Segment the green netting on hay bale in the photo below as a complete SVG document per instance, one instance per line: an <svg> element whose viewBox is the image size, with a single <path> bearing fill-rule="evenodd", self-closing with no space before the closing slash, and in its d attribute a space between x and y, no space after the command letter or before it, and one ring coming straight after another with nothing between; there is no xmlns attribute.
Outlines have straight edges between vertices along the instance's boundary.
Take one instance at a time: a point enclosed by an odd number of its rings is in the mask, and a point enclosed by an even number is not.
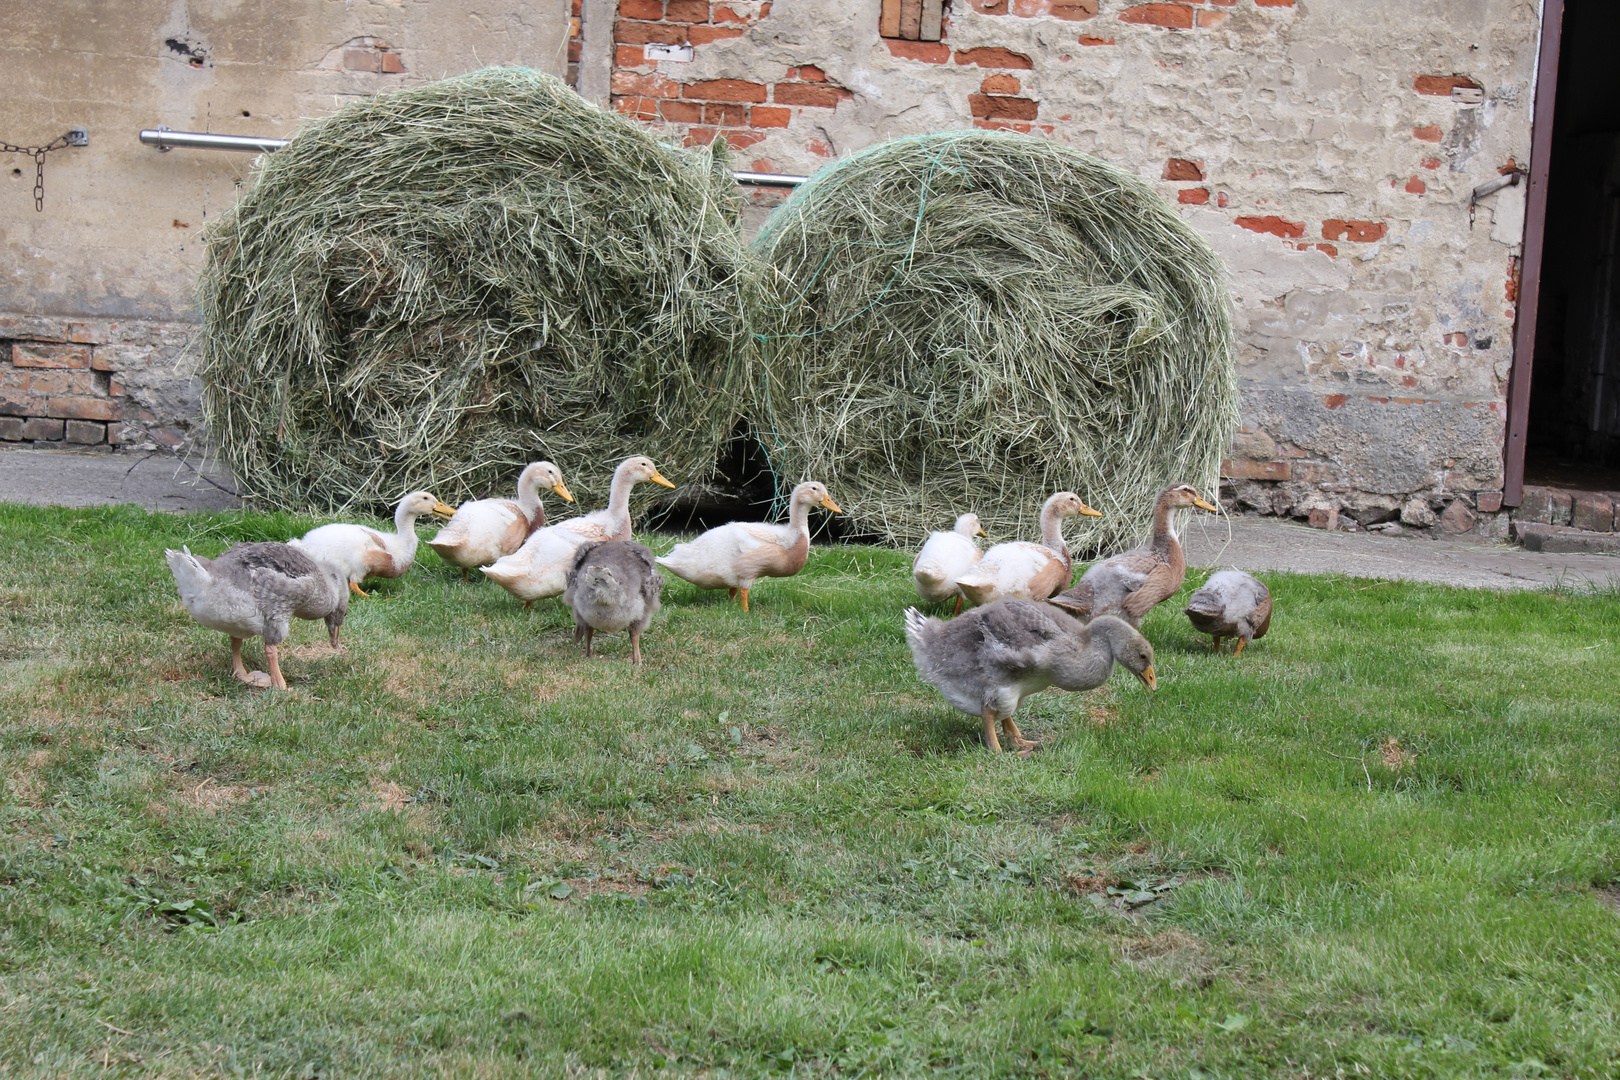
<svg viewBox="0 0 1620 1080"><path fill-rule="evenodd" d="M910 545L969 509L978 513L993 539L1036 538L1039 504L1054 490L1073 489L1106 516L1069 521L1065 533L1083 546L1109 549L1135 540L1148 528L1155 494L1168 483L1187 482L1212 490L1236 416L1234 355L1224 268L1218 258L1148 183L1083 153L1037 137L972 131L898 140L856 155L821 172L773 214L753 245L764 261L767 294L752 326L763 346L763 393L752 418L784 483L808 476L825 481L856 527Z"/></svg>
<svg viewBox="0 0 1620 1080"><path fill-rule="evenodd" d="M554 77L527 70L493 69L368 99L304 126L285 149L267 158L250 191L211 230L200 294L203 322L200 372L209 427L247 491L277 506L330 510L384 506L413 488L429 488L446 501L510 489L523 462L553 459L586 507L605 502L612 469L623 457L643 452L682 485L707 477L734 422L743 289L750 261L736 226L735 190L721 150L684 151L665 144L636 123L591 105Z"/></svg>

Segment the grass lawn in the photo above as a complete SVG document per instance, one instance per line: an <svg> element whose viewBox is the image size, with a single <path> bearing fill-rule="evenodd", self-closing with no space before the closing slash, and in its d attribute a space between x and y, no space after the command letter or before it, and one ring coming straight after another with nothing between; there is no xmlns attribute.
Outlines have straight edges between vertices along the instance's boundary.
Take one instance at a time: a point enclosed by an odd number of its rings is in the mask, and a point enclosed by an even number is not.
<svg viewBox="0 0 1620 1080"><path fill-rule="evenodd" d="M487 581L465 585L424 546L417 570L353 604L335 655L320 623L299 623L282 655L289 693L254 692L230 679L227 640L186 616L160 553L168 545L212 556L236 539L286 539L311 523L288 515L163 515L0 506L0 1076L560 1076L1613 1077L1620 1068L1620 597L1572 591L1509 594L1326 577L1267 575L1278 604L1271 634L1238 659L1210 653L1171 601L1148 617L1161 689L1154 696L1122 670L1100 691L1032 697L1017 719L1044 747L1027 760L980 750L977 719L955 712L913 674L900 614L913 599L907 554L862 547L819 548L798 579L760 584L751 615L671 578L638 673L619 634L586 661L557 600L527 611Z"/></svg>

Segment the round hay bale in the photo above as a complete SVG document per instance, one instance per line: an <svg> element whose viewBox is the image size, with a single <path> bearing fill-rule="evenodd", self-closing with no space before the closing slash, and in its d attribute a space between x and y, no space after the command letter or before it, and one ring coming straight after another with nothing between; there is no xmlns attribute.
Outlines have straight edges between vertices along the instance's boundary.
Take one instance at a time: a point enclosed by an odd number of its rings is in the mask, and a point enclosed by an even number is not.
<svg viewBox="0 0 1620 1080"><path fill-rule="evenodd" d="M911 545L972 509L995 541L1037 537L1039 505L1053 491L1073 489L1105 516L1070 520L1066 532L1081 548L1110 549L1135 540L1149 527L1154 496L1169 483L1188 482L1213 492L1223 451L1236 421L1235 367L1225 270L1217 257L1150 184L1090 156L1041 138L981 131L924 136L886 143L827 168L775 212L753 244L763 259L770 302L760 306L753 328L762 347L764 395L752 419L783 483L810 476L827 483L857 529Z"/></svg>
<svg viewBox="0 0 1620 1080"><path fill-rule="evenodd" d="M591 105L556 78L529 70L491 69L364 100L303 127L284 150L266 158L254 184L210 230L200 293L203 322L200 369L209 428L248 493L275 506L330 511L385 507L409 489L429 488L446 501L510 490L523 463L540 458L556 462L585 507L605 502L613 466L630 454L645 453L682 485L708 477L735 420L742 299L750 259L737 227L735 190L722 149L682 151L629 120Z"/></svg>

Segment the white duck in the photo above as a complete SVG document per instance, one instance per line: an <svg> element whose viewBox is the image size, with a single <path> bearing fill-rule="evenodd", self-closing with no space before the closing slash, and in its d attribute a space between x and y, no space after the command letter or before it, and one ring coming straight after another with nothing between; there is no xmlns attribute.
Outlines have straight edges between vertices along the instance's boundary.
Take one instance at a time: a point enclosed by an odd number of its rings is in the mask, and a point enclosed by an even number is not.
<svg viewBox="0 0 1620 1080"><path fill-rule="evenodd" d="M464 581L469 568L487 565L518 549L532 532L544 525L545 517L538 491L543 484L570 503L573 499L563 482L560 470L550 462L542 461L529 464L519 476L516 500L490 499L463 502L440 531L426 543L446 561L462 568Z"/></svg>
<svg viewBox="0 0 1620 1080"><path fill-rule="evenodd" d="M970 512L957 517L953 531L932 531L914 561L913 575L918 593L925 601L943 602L955 597L956 605L953 614L960 612L964 600L957 586L957 578L976 564L983 555L974 538L986 535L977 516Z"/></svg>
<svg viewBox="0 0 1620 1080"><path fill-rule="evenodd" d="M1062 518L1076 515L1102 517L1072 492L1058 492L1049 497L1043 505L1040 516L1043 542L1009 542L990 547L974 567L957 578L958 589L969 603L979 607L1001 598L1045 600L1067 586L1072 572L1071 556L1062 535Z"/></svg>
<svg viewBox="0 0 1620 1080"><path fill-rule="evenodd" d="M679 577L704 589L727 588L731 597L741 596L742 610L749 611L749 591L759 577L786 577L796 575L807 562L810 545L808 518L809 507L818 505L835 513L842 512L821 483L812 481L798 484L790 495L790 515L787 524L733 522L707 531L690 542L677 545L669 554L655 561Z"/></svg>
<svg viewBox="0 0 1620 1080"><path fill-rule="evenodd" d="M422 515L433 514L448 518L455 512L426 490L408 494L398 505L394 517L396 529L391 533L360 524L334 523L317 527L289 544L304 551L317 560L335 566L345 574L352 594L367 598L359 583L368 577L399 578L413 565L418 545L414 522Z"/></svg>
<svg viewBox="0 0 1620 1080"><path fill-rule="evenodd" d="M636 482L649 481L672 489L676 486L662 475L651 460L642 455L624 460L615 470L606 508L535 530L518 549L482 569L486 575L529 606L534 600L560 595L564 592L568 570L579 547L585 543L630 539L634 530L628 507L631 493Z"/></svg>
<svg viewBox="0 0 1620 1080"><path fill-rule="evenodd" d="M228 634L231 642L233 676L255 688L287 689L279 667L278 646L289 635L291 618L326 621L332 648L336 649L350 594L342 571L333 565L315 562L308 554L284 543L258 542L237 544L213 560L194 556L186 548L164 552L186 610L203 626ZM263 637L269 673L245 671L241 653L243 639L254 636Z"/></svg>

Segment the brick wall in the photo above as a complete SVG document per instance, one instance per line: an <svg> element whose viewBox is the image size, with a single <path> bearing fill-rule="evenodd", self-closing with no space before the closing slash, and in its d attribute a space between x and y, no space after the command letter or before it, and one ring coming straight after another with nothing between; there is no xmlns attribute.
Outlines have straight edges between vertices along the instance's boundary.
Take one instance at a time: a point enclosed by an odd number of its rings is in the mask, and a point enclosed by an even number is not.
<svg viewBox="0 0 1620 1080"><path fill-rule="evenodd" d="M193 324L140 321L70 320L38 316L0 315L0 442L43 445L188 448L201 434L198 417L200 403L195 385L185 371L185 351L196 329Z"/></svg>

